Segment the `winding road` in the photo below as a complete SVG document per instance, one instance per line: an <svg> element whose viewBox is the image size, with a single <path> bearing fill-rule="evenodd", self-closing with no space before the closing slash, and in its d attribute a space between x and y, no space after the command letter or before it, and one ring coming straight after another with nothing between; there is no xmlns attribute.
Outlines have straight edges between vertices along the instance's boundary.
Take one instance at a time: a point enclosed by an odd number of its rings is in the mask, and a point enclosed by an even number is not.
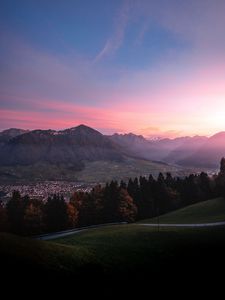
<svg viewBox="0 0 225 300"><path fill-rule="evenodd" d="M95 225L88 226L74 229L72 229L64 231L57 232L51 233L35 236L33 238L37 240L50 240L59 238L71 235L77 234L81 232L86 231L90 229L96 229L108 226L117 225L127 224L127 222L121 222L117 223L110 223Z"/></svg>
<svg viewBox="0 0 225 300"><path fill-rule="evenodd" d="M33 237L34 239L41 240L50 240L59 238L71 235L77 234L81 232L87 231L90 229L96 229L109 226L116 225L120 225L127 224L127 222L121 222L119 223L109 223L84 227L80 228L63 231L53 233L45 234ZM184 224L167 224L161 223L157 224L157 223L152 224L148 223L136 223L135 225L139 226L156 227L170 227L191 228L197 228L208 227L225 226L225 221L221 221L223 222L206 223L202 223Z"/></svg>
<svg viewBox="0 0 225 300"><path fill-rule="evenodd" d="M157 223L152 224L146 223L138 223L137 225L143 226L154 227L187 227L191 228L200 227L210 227L223 226L225 225L225 221L221 222L207 223L201 223L185 224L165 224L161 223L157 224Z"/></svg>

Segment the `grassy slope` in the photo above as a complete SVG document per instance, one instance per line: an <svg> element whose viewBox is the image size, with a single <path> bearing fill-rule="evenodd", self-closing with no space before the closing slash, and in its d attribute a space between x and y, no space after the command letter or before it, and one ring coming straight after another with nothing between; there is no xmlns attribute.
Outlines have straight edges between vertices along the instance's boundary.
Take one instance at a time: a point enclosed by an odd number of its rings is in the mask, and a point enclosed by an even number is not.
<svg viewBox="0 0 225 300"><path fill-rule="evenodd" d="M1 266L4 262L3 257L5 257L9 264L9 266L12 265L12 262L17 262L25 267L34 266L37 270L42 269L46 272L64 272L66 273L77 269L82 268L83 265L87 265L91 260L92 262L94 257L90 258L87 250L78 246L79 247L71 247L67 245L52 244L52 243L38 241L27 238L19 237L15 235L4 233L0 233L0 252Z"/></svg>
<svg viewBox="0 0 225 300"><path fill-rule="evenodd" d="M161 223L169 223L167 224L176 223L199 223L214 222L225 221L225 199L221 198L216 198L189 206L169 213L164 215L160 216L159 221ZM138 223L156 223L158 218L152 218L154 219L143 220Z"/></svg>

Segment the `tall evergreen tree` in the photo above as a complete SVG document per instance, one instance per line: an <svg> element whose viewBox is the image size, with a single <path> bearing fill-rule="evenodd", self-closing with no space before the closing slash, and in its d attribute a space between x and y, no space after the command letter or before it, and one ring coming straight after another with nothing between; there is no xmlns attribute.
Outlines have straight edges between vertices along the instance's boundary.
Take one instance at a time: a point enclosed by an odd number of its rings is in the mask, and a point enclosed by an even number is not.
<svg viewBox="0 0 225 300"><path fill-rule="evenodd" d="M22 197L18 191L13 191L12 197L8 202L6 206L7 212L8 217L11 229L12 232L22 234L24 233L24 216L26 208L29 202L29 198L28 196Z"/></svg>
<svg viewBox="0 0 225 300"><path fill-rule="evenodd" d="M47 231L58 231L63 230L67 228L68 221L67 206L65 202L63 197L59 195L53 195L53 197L49 197L45 205L45 222Z"/></svg>
<svg viewBox="0 0 225 300"><path fill-rule="evenodd" d="M9 230L9 225L7 213L6 209L3 204L1 200L0 203L0 232L7 231Z"/></svg>

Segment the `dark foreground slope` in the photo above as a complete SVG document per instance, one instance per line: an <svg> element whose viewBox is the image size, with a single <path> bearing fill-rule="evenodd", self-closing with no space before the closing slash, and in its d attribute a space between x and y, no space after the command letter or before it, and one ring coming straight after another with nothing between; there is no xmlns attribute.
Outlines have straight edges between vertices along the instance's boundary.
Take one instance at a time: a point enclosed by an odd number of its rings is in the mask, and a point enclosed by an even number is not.
<svg viewBox="0 0 225 300"><path fill-rule="evenodd" d="M83 293L96 291L101 294L103 290L116 290L122 287L128 295L135 291L151 290L168 287L178 291L178 286L185 288L188 292L203 281L206 291L208 283L212 284L216 278L218 284L221 277L219 270L224 270L225 266L225 228L185 229L163 229L159 230L134 224L129 225L111 226L100 229L94 229L51 242L36 241L7 234L0 234L0 255L1 271L7 279L11 273L11 281L38 282L38 286L48 283L48 287L58 283L64 287L76 289L76 292L81 289Z"/></svg>

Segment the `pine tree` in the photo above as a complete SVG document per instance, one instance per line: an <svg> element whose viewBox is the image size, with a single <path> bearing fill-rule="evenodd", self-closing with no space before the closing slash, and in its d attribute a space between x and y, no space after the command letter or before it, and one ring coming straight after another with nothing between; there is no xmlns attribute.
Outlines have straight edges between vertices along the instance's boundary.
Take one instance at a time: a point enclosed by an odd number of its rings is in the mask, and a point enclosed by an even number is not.
<svg viewBox="0 0 225 300"><path fill-rule="evenodd" d="M8 217L11 229L12 232L22 234L24 233L24 216L26 208L29 202L30 201L28 196L22 197L18 191L14 191L12 197L8 202L6 206L7 212Z"/></svg>
<svg viewBox="0 0 225 300"><path fill-rule="evenodd" d="M58 231L63 230L67 228L68 221L67 206L65 202L63 197L59 195L54 195L53 197L49 197L46 203L44 208L45 216L45 222L47 231Z"/></svg>
<svg viewBox="0 0 225 300"><path fill-rule="evenodd" d="M9 229L9 225L7 213L6 209L3 205L2 201L0 201L0 230L1 232L8 231Z"/></svg>

